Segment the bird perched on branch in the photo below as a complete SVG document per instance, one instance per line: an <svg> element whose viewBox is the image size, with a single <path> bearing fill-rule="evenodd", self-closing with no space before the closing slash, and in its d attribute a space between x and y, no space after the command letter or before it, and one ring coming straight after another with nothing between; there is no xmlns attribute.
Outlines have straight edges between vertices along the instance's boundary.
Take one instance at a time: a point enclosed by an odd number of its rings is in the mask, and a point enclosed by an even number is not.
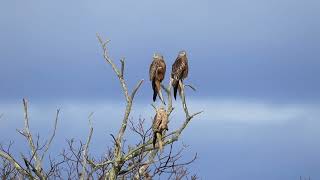
<svg viewBox="0 0 320 180"><path fill-rule="evenodd" d="M183 82L183 78L184 80L188 75L188 70L189 72L188 65L188 60L186 55L186 51L180 51L177 58L172 66L171 79L172 77L172 86L174 89L174 98L176 99L177 90L179 89L179 93L181 93L181 88L179 85L179 81Z"/></svg>
<svg viewBox="0 0 320 180"><path fill-rule="evenodd" d="M166 111L163 107L160 107L160 108L156 110L156 114L154 118L152 127L153 131L153 145L154 149L155 147L156 142L158 138L158 141L159 149L162 150L163 148L162 135L164 130L168 130L168 115Z"/></svg>
<svg viewBox="0 0 320 180"><path fill-rule="evenodd" d="M155 101L157 96L158 94L160 99L165 105L161 90L161 83L165 76L166 69L166 65L164 59L162 55L158 54L155 53L153 56L153 60L150 66L149 71L150 81L152 82L153 96L153 101Z"/></svg>

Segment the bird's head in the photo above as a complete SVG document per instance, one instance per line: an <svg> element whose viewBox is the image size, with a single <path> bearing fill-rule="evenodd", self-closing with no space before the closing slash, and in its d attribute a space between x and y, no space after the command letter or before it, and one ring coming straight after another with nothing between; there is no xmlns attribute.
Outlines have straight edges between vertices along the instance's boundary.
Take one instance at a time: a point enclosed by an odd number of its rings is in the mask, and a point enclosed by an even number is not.
<svg viewBox="0 0 320 180"><path fill-rule="evenodd" d="M162 106L156 110L158 114L159 113L167 116L167 112L165 108Z"/></svg>
<svg viewBox="0 0 320 180"><path fill-rule="evenodd" d="M166 111L164 107L162 106L157 110L160 111Z"/></svg>
<svg viewBox="0 0 320 180"><path fill-rule="evenodd" d="M163 59L163 56L159 53L154 53L153 58L154 59Z"/></svg>
<svg viewBox="0 0 320 180"><path fill-rule="evenodd" d="M186 56L186 52L187 51L183 50L181 51L180 51L178 56L181 57Z"/></svg>

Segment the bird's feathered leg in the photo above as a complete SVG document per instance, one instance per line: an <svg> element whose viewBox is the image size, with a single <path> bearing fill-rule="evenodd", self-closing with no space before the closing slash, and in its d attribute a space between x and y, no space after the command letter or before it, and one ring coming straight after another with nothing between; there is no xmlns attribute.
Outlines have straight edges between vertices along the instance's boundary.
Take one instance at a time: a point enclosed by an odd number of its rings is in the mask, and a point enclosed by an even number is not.
<svg viewBox="0 0 320 180"><path fill-rule="evenodd" d="M160 99L164 105L166 105L162 95L161 86L161 85L160 81L155 80L156 92L157 93L153 95L157 95L158 94Z"/></svg>
<svg viewBox="0 0 320 180"><path fill-rule="evenodd" d="M179 94L180 97L182 101L183 99L181 98L183 98L182 94L184 94L184 87L183 80L179 80L178 86Z"/></svg>
<svg viewBox="0 0 320 180"><path fill-rule="evenodd" d="M161 89L160 88L158 95L159 93L159 97L163 104L166 105L166 104L163 98Z"/></svg>
<svg viewBox="0 0 320 180"><path fill-rule="evenodd" d="M183 107L187 112L188 110L186 103L185 94L184 89L184 85L182 81L183 80L179 81L179 85L180 91L179 91Z"/></svg>

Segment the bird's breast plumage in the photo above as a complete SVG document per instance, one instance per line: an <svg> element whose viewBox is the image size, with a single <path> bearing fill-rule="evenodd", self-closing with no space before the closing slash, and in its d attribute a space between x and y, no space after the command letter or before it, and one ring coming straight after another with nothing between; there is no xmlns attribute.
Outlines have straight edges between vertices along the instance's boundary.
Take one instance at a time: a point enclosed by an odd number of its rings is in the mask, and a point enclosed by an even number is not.
<svg viewBox="0 0 320 180"><path fill-rule="evenodd" d="M150 66L149 73L150 80L153 81L155 79L162 81L164 78L166 70L166 65L164 60L162 59L154 59Z"/></svg>
<svg viewBox="0 0 320 180"><path fill-rule="evenodd" d="M176 80L178 80L186 78L188 74L188 61L186 56L181 56L183 57L178 56L175 62L172 66L172 70L171 77Z"/></svg>

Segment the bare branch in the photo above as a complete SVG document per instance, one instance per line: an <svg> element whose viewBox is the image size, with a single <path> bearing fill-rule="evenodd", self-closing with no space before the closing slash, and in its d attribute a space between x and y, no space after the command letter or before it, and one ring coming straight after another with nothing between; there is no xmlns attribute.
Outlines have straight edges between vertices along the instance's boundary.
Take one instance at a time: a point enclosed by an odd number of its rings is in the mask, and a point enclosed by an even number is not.
<svg viewBox="0 0 320 180"><path fill-rule="evenodd" d="M60 109L57 109L56 114L54 125L53 133L50 138L48 142L46 143L44 152L43 153L40 161L42 162L44 157L48 150L55 136L57 125L58 120L60 111Z"/></svg>
<svg viewBox="0 0 320 180"><path fill-rule="evenodd" d="M130 99L129 98L128 89L125 81L123 77L123 73L121 76L120 72L115 64L111 58L109 57L108 53L107 44L111 41L107 40L106 42L103 41L101 37L97 34L97 37L102 47L103 51L103 56L105 60L106 60L108 64L110 64L113 70L118 77L122 87L127 103ZM124 62L123 63L124 65Z"/></svg>
<svg viewBox="0 0 320 180"><path fill-rule="evenodd" d="M120 59L121 65L121 75L123 79L124 77L124 72L125 62L125 58L121 58L123 59Z"/></svg>
<svg viewBox="0 0 320 180"><path fill-rule="evenodd" d="M142 84L144 80L143 79L139 81L136 86L133 90L131 95L131 99L132 101L137 91L140 87Z"/></svg>
<svg viewBox="0 0 320 180"><path fill-rule="evenodd" d="M24 169L22 167L11 155L7 153L2 150L0 150L0 156L9 161L15 168L16 169L22 174L29 177L32 177L32 175L30 174Z"/></svg>
<svg viewBox="0 0 320 180"><path fill-rule="evenodd" d="M36 177L37 175L39 179L42 180L47 179L45 177L41 172L41 170L37 169L34 165L27 160L27 158L22 155L22 157L27 166L29 166L33 169L32 170L36 175Z"/></svg>
<svg viewBox="0 0 320 180"><path fill-rule="evenodd" d="M172 98L171 91L172 87L171 82L172 84L172 80L170 77L170 81L168 87L165 87L162 83L161 85L162 89L164 89L167 95L168 99L167 111L168 115L169 116L174 109L172 105Z"/></svg>
<svg viewBox="0 0 320 180"><path fill-rule="evenodd" d="M196 88L190 84L186 84L183 86L191 88L193 91L196 91Z"/></svg>
<svg viewBox="0 0 320 180"><path fill-rule="evenodd" d="M116 140L116 145L114 149L115 162L112 164L114 165L111 171L113 171L109 174L114 178L119 171L121 164L121 159L122 155L121 155L123 142L123 136L126 130L128 120L131 110L134 97L137 91L143 82L143 80L139 81L135 88L133 90L131 96L129 96L129 92L128 89L124 76L123 71L124 73L124 66L125 62L124 59L120 60L121 64L121 70L119 71L118 69L110 57L109 58L108 52L107 45L106 47L107 42L103 42L102 38L97 34L97 37L102 47L103 51L103 56L106 61L107 62L111 65L116 75L117 75L123 90L127 104L121 126L118 132L118 134Z"/></svg>
<svg viewBox="0 0 320 180"><path fill-rule="evenodd" d="M151 104L151 105L156 112L157 109L154 103Z"/></svg>
<svg viewBox="0 0 320 180"><path fill-rule="evenodd" d="M22 131L24 136L27 140L29 144L30 150L31 148L31 153L32 153L35 159L36 164L36 168L39 169L41 168L41 162L37 152L37 150L33 141L33 139L32 135L30 131L29 124L28 108L28 104L26 99L23 99L24 113L24 117L25 125L23 131Z"/></svg>
<svg viewBox="0 0 320 180"><path fill-rule="evenodd" d="M87 159L88 150L89 146L92 136L93 132L92 119L91 119L93 114L92 112L89 116L89 126L90 128L89 133L85 146L83 150L82 165L82 171L80 179L82 180L86 177L86 173Z"/></svg>

